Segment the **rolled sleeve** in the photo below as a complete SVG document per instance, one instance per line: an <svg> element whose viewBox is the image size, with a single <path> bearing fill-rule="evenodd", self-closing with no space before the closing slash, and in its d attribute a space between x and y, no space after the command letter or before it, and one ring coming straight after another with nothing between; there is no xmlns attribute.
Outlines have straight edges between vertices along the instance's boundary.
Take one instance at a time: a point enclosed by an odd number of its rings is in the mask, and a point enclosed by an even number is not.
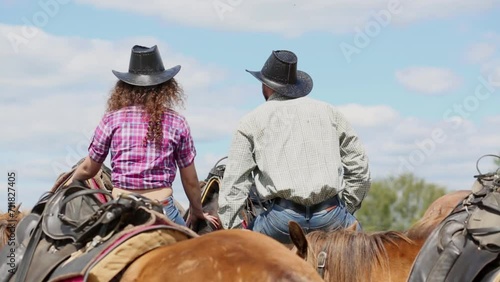
<svg viewBox="0 0 500 282"><path fill-rule="evenodd" d="M196 151L194 143L188 123L184 121L182 128L178 145L175 156L176 161L178 168L184 168L192 164L194 160L196 155Z"/></svg>
<svg viewBox="0 0 500 282"><path fill-rule="evenodd" d="M101 120L94 133L93 138L88 148L89 156L91 159L98 163L103 163L108 155L111 143L112 135L112 131L108 122L107 116L104 116Z"/></svg>

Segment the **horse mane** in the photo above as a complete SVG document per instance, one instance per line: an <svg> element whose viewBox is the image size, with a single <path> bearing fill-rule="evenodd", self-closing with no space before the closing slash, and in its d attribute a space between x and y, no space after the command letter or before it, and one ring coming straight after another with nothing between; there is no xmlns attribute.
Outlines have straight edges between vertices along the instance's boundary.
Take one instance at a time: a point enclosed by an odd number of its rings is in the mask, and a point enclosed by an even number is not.
<svg viewBox="0 0 500 282"><path fill-rule="evenodd" d="M306 235L309 247L307 260L311 262L313 265L317 265L317 255L322 251L327 251L327 259L325 267L325 280L332 281L361 282L372 281L372 275L374 270L382 271L389 280L390 273L389 268L389 259L385 244L392 244L397 247L400 240L410 243L413 242L401 232L391 231L369 233L357 232L343 229L329 232L319 231L313 231Z"/></svg>
<svg viewBox="0 0 500 282"><path fill-rule="evenodd" d="M442 214L443 216L442 217L424 218L423 218L418 221L413 225L406 232L406 236L414 240L426 239L436 228L442 221L446 215L447 214Z"/></svg>

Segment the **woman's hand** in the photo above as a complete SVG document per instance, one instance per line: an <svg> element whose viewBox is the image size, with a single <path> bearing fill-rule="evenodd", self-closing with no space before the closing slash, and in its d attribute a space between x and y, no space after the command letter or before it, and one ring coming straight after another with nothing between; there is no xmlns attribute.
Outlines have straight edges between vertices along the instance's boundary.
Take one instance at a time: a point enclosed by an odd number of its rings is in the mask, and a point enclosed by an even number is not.
<svg viewBox="0 0 500 282"><path fill-rule="evenodd" d="M207 213L196 214L194 213L190 213L190 216L186 222L187 227L188 226L196 226L197 223L201 220L201 221L205 220L212 224L212 225L216 227L216 229L220 229L221 225L219 220L218 217L211 215Z"/></svg>

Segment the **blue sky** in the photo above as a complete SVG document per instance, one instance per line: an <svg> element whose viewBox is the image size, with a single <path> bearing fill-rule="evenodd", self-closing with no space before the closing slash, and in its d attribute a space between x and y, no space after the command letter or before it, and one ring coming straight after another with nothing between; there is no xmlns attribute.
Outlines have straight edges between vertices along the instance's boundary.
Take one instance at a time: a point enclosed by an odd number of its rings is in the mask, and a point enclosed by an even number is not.
<svg viewBox="0 0 500 282"><path fill-rule="evenodd" d="M178 78L186 90L187 101L184 113L191 125L198 150L197 166L200 179L204 178L215 161L226 154L233 131L240 117L263 102L259 83L244 70L259 70L273 49L293 50L299 57L299 68L313 76L314 88L310 96L337 105L348 117L365 144L371 161L373 178L379 178L401 172L401 166L429 181L444 185L450 189L463 189L470 185L476 159L483 154L500 152L498 128L500 124L500 17L500 1L490 0L477 2L461 0L384 1L380 0L310 2L249 0L232 1L176 0L163 4L159 1L145 0L138 6L136 1L58 0L26 1L0 0L0 76L0 116L5 127L0 138L1 167L6 171L13 169L19 172L18 200L29 206L52 184L59 173L85 154L85 146L102 114L108 93L115 80L110 69L126 70L131 47L135 44L148 45L158 44L166 66L183 65ZM359 51L347 58L340 47L348 45ZM185 203L185 195L177 182L175 195ZM213 6L218 4L228 9L221 17ZM356 41L364 33L369 41L363 45ZM387 22L379 21L377 14L390 15ZM451 117L462 117L460 124ZM14 36L20 43L13 44Z"/></svg>

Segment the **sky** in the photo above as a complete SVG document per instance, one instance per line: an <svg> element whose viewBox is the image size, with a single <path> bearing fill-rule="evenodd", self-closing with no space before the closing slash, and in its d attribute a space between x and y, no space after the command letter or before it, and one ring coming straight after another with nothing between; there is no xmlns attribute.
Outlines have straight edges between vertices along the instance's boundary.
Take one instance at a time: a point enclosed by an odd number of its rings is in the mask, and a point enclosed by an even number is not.
<svg viewBox="0 0 500 282"><path fill-rule="evenodd" d="M484 154L500 154L500 0L349 0L288 1L284 0L139 0L0 0L0 168L3 173L0 198L0 210L7 210L7 172L16 171L16 200L28 209L51 187L60 173L67 171L79 160L87 155L87 148L95 128L104 113L107 99L116 79L110 70L127 71L132 45L158 46L165 66L169 68L179 64L182 68L177 77L187 96L182 112L190 125L197 149L196 165L199 178L203 180L217 160L226 156L239 119L264 102L260 83L244 70L260 70L273 50L291 50L298 56L298 68L312 76L315 85L309 97L330 103L345 113L366 149L373 181L407 172L451 190L470 188L476 173L476 161ZM174 186L174 195L185 207L188 203L178 176ZM493 170L492 159L483 159L479 166L482 171Z"/></svg>

